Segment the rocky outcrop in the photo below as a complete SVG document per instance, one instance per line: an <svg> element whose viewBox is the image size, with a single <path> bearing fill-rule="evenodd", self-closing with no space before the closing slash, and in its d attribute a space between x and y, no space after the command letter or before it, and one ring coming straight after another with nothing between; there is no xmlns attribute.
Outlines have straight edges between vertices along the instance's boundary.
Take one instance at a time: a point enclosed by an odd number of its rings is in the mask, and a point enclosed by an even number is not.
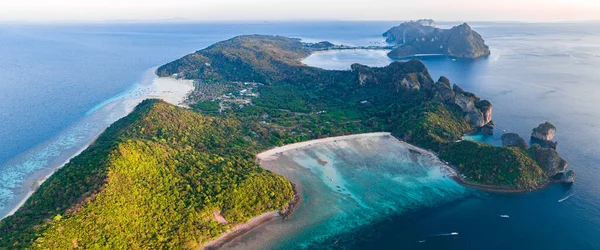
<svg viewBox="0 0 600 250"><path fill-rule="evenodd" d="M375 68L359 64L353 64L351 67L352 71L356 74L357 80L360 86L384 85L384 84L394 92L407 91L417 91L424 87L428 89L433 85L433 83L425 66L421 61L415 60L411 60L407 62L394 62L385 67Z"/></svg>
<svg viewBox="0 0 600 250"><path fill-rule="evenodd" d="M532 145L529 149L530 154L539 166L548 176L552 181L567 183L572 183L576 176L574 171L572 170L567 171L568 166L568 162L560 156L556 150L556 142L552 141L556 133L556 127L548 122L546 122L533 129L532 138ZM513 135L504 134L502 138L503 142L503 146L505 146L505 139L507 146L515 142L508 139L515 139ZM524 143L524 142L521 137L518 143Z"/></svg>
<svg viewBox="0 0 600 250"><path fill-rule="evenodd" d="M569 170L562 176L561 181L561 182L569 184L573 183L576 177L576 175L574 171L573 170Z"/></svg>
<svg viewBox="0 0 600 250"><path fill-rule="evenodd" d="M552 141L556 133L556 128L553 124L549 122L545 122L545 123L539 125L538 127L534 128L531 137L539 140L546 141Z"/></svg>
<svg viewBox="0 0 600 250"><path fill-rule="evenodd" d="M460 107L463 112L465 112L465 119L473 128L480 128L485 126L492 121L492 105L489 101L480 99L472 93L465 91L456 84L451 88L451 84L448 78L442 76L437 82L430 87L430 90L433 96L433 99L450 104L454 104ZM493 129L493 126L489 127Z"/></svg>
<svg viewBox="0 0 600 250"><path fill-rule="evenodd" d="M502 146L511 147L516 147L524 149L527 149L528 147L526 140L515 133L506 133L501 136L502 142Z"/></svg>
<svg viewBox="0 0 600 250"><path fill-rule="evenodd" d="M383 36L386 37L386 42L394 44L403 44L408 41L412 41L419 38L423 37L432 32L436 29L436 25L434 21L430 19L420 19L422 20L412 21L406 22L394 27L383 33Z"/></svg>
<svg viewBox="0 0 600 250"><path fill-rule="evenodd" d="M492 105L489 101L480 99L472 93L465 91L456 84L450 89L450 81L444 77L440 77L437 83L432 86L433 98L446 103L458 105L464 113L465 111L465 119L473 128L481 128L488 124L492 121Z"/></svg>
<svg viewBox="0 0 600 250"><path fill-rule="evenodd" d="M433 98L441 101L446 103L453 102L456 96L455 92L452 89L451 84L449 79L443 76L441 77L440 77L438 81L433 87Z"/></svg>
<svg viewBox="0 0 600 250"><path fill-rule="evenodd" d="M472 93L466 91L455 84L452 88L450 81L445 77L440 77L438 81L434 83L431 79L424 64L420 61L414 59L404 63L395 62L386 67L378 68L374 68L359 64L354 64L350 67L356 75L357 80L360 86L366 86L386 84L388 88L395 92L406 91L425 91L431 95L433 100L441 101L447 104L457 105L464 113L464 119L470 124L472 128L481 128L488 124L492 121L492 104L486 100L482 100Z"/></svg>
<svg viewBox="0 0 600 250"><path fill-rule="evenodd" d="M327 41L323 41L321 42L309 44L306 44L306 46L312 49L321 50L331 48L335 46L333 43Z"/></svg>
<svg viewBox="0 0 600 250"><path fill-rule="evenodd" d="M538 144L544 147L556 149L557 143L553 141L552 141L556 133L556 128L553 124L549 122L546 122L541 124L537 127L533 129L531 137L532 143Z"/></svg>
<svg viewBox="0 0 600 250"><path fill-rule="evenodd" d="M552 177L560 173L564 173L568 166L568 162L560 156L554 149L550 148L544 148L537 144L534 144L530 149L534 158L538 164L548 175L548 176Z"/></svg>
<svg viewBox="0 0 600 250"><path fill-rule="evenodd" d="M400 45L387 55L393 58L403 58L410 57L421 54L434 54L445 55L460 58L477 58L490 55L489 47L485 43L480 34L471 29L469 25L465 23L454 27L450 29L440 29L433 26L425 25L421 22L407 22L393 28L384 33L387 42Z"/></svg>

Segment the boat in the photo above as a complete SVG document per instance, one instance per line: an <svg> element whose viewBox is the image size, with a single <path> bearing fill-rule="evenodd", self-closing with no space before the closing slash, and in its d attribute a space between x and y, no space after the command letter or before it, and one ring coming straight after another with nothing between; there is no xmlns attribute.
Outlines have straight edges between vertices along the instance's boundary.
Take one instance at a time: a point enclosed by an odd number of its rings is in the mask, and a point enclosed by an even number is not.
<svg viewBox="0 0 600 250"><path fill-rule="evenodd" d="M570 197L575 193L571 194L557 201L560 203L570 198Z"/></svg>
<svg viewBox="0 0 600 250"><path fill-rule="evenodd" d="M504 218L510 218L510 216L508 215L499 215L499 217Z"/></svg>

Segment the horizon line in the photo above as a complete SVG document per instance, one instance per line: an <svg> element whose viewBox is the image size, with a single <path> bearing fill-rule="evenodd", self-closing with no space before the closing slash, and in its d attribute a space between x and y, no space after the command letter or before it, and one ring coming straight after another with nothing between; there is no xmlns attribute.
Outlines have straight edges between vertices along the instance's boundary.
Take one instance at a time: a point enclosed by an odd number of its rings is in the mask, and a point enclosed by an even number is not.
<svg viewBox="0 0 600 250"><path fill-rule="evenodd" d="M0 20L0 25L5 24L37 24L41 25L48 24L118 24L155 23L170 23L174 24L179 23L249 23L266 23L273 22L277 23L294 22L307 22L305 23L314 22L404 22L417 20L419 19L398 19L394 20L390 19L367 19L363 20L359 19L229 19L231 20L223 19L216 20L204 19L196 19L173 18L169 19L118 19L96 20L48 20L44 21L40 20L31 21L25 20ZM439 20L433 19L437 23L462 23L466 22L477 23L501 23L546 24L571 23L593 23L600 22L600 19L594 20L483 20ZM419 18L422 19L430 19L432 18Z"/></svg>

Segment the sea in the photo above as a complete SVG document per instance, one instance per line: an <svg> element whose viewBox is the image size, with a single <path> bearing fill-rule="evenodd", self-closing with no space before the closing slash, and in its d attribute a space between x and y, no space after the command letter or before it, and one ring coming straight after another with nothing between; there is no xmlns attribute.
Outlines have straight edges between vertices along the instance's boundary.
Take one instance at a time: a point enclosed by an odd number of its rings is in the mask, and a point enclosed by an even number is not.
<svg viewBox="0 0 600 250"><path fill-rule="evenodd" d="M494 136L472 135L465 138L498 145L503 132L513 132L527 138L538 124L549 121L557 126L558 153L569 161L569 168L577 172L577 180L572 186L552 185L540 191L522 194L494 194L460 187L441 181L442 188L423 184L426 190L408 189L399 192L414 199L405 200L393 197L398 191L384 193L385 189L377 185L377 204L391 207L382 215L365 221L351 218L336 221L335 229L326 234L314 233L324 229L317 225L304 227L302 244L292 244L285 247L327 249L600 249L600 151L597 147L600 140L600 59L600 23L510 23L470 22L471 27L482 35L492 52L491 57L475 60L454 59L445 57L420 57L433 77L446 76L454 83L493 103ZM110 124L123 115L123 109L111 108L114 102L135 96L153 68L220 41L242 34L270 34L301 38L307 42L329 41L337 44L356 45L384 45L382 33L401 22L342 22L322 21L288 22L253 22L58 24L0 24L0 219L8 214L26 195L31 185L80 151ZM385 51L342 51L317 53L304 60L306 64L317 67L345 70L354 62L373 66L385 66L392 61L385 56ZM374 169L394 167L389 157L383 163L371 162ZM354 193L369 195L368 184ZM461 22L442 22L439 27L450 27ZM341 205L336 211L344 214L345 208ZM293 242L282 238L280 242Z"/></svg>

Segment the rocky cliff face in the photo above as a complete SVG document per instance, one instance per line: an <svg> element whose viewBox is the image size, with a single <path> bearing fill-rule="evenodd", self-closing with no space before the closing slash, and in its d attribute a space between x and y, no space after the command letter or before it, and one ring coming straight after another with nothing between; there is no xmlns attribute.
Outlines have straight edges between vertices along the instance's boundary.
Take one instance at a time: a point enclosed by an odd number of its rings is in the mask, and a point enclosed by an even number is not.
<svg viewBox="0 0 600 250"><path fill-rule="evenodd" d="M460 58L476 58L490 55L489 47L485 43L480 34L471 29L469 25L465 23L447 30L431 27L433 26L423 26L416 22L409 22L393 28L384 33L387 42L399 45L400 46L393 50L387 55L393 58L402 58L409 57L421 54L437 54L450 56Z"/></svg>
<svg viewBox="0 0 600 250"><path fill-rule="evenodd" d="M378 68L374 68L359 64L354 64L350 67L356 75L359 85L363 86L376 85L388 85L394 92L407 91L417 91L422 89L420 88L434 85L424 64L417 60L412 60L407 62L395 62L386 67Z"/></svg>
<svg viewBox="0 0 600 250"><path fill-rule="evenodd" d="M480 128L488 124L492 121L492 104L486 100L482 100L472 93L465 91L456 84L451 88L451 83L446 77L440 77L440 79L435 83L431 89L432 94L434 99L450 104L454 104L460 107L465 114L465 119L473 128Z"/></svg>
<svg viewBox="0 0 600 250"><path fill-rule="evenodd" d="M436 25L434 21L430 19L420 19L422 20L412 21L406 22L394 27L383 33L383 36L386 37L386 42L394 44L401 44L418 39L432 32L436 29Z"/></svg>
<svg viewBox="0 0 600 250"><path fill-rule="evenodd" d="M526 150L537 164L547 176L549 180L566 183L572 183L575 178L575 172L571 170L567 171L568 166L568 162L560 156L554 148L544 147L537 143L528 148L527 143L524 138L515 133L507 133L502 135L502 146L507 147L517 147Z"/></svg>
<svg viewBox="0 0 600 250"><path fill-rule="evenodd" d="M445 77L441 77L437 82L433 82L424 64L414 59L404 63L395 62L386 67L380 68L373 68L363 65L355 64L350 67L356 75L358 83L362 86L386 84L394 91L398 92L403 91L424 91L435 100L443 102L447 104L456 105L464 112L464 118L472 128L479 128L489 124L492 120L492 104L486 100L482 100L472 93L465 91L456 84L452 87L450 81Z"/></svg>
<svg viewBox="0 0 600 250"><path fill-rule="evenodd" d="M538 144L543 147L551 148L556 149L557 145L557 142L552 141L556 133L556 128L553 124L549 122L546 122L541 124L537 127L532 130L531 140L532 144Z"/></svg>
<svg viewBox="0 0 600 250"><path fill-rule="evenodd" d="M507 133L502 135L501 140L502 138L502 146L511 147L516 147L524 149L528 149L528 145L524 138L520 137L518 134L514 133Z"/></svg>
<svg viewBox="0 0 600 250"><path fill-rule="evenodd" d="M552 141L556 133L556 128L553 124L549 122L544 122L546 123L541 124L537 127L533 129L531 137L542 141Z"/></svg>
<svg viewBox="0 0 600 250"><path fill-rule="evenodd" d="M544 172L554 181L566 183L572 183L576 177L575 172L571 170L567 171L568 166L568 162L560 156L556 150L556 142L551 141L554 137L556 133L556 127L548 122L546 122L533 129L531 138L532 140L532 146L528 149L530 154ZM502 136L503 146L510 146L515 143L523 144L524 140L516 135L506 134Z"/></svg>
<svg viewBox="0 0 600 250"><path fill-rule="evenodd" d="M573 170L569 170L561 177L561 181L564 183L570 184L573 183L576 177L576 175L574 171Z"/></svg>
<svg viewBox="0 0 600 250"><path fill-rule="evenodd" d="M550 148L543 148L537 144L536 144L531 147L531 150L538 165L548 174L548 176L552 177L560 173L564 173L568 166L568 162L560 156L554 149Z"/></svg>

